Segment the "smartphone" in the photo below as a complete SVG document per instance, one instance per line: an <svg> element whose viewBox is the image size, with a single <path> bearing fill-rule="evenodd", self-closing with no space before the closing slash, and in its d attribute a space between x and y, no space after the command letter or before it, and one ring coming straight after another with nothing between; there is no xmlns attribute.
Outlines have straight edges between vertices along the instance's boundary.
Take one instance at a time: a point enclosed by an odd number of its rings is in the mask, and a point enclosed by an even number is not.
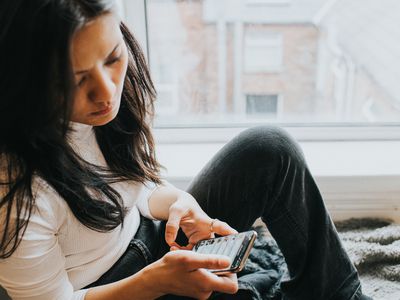
<svg viewBox="0 0 400 300"><path fill-rule="evenodd" d="M231 264L227 269L222 269L208 270L216 274L223 274L235 272L240 272L243 268L248 257L251 249L257 236L257 231L251 230L244 232L239 233L200 241L193 247L192 251L205 254L216 254L225 255L231 258Z"/></svg>

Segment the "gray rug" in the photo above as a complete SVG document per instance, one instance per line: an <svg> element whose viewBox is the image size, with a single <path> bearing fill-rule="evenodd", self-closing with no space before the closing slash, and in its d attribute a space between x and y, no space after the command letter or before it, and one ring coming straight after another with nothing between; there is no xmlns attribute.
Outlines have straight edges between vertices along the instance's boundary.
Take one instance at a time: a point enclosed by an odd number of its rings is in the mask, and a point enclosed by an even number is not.
<svg viewBox="0 0 400 300"><path fill-rule="evenodd" d="M393 224L390 220L376 219L351 219L335 223L344 246L359 272L363 288L364 293L376 300L400 300L400 224ZM265 300L280 299L281 297L279 283L286 270L286 265L278 247L265 226L256 226L254 228L259 234L254 246L250 254L249 259L243 271L244 275L256 272L265 277L270 279L271 284L269 290L260 295L253 288L253 292L257 294L257 298ZM245 289L252 288L245 285L239 281L239 287Z"/></svg>
<svg viewBox="0 0 400 300"><path fill-rule="evenodd" d="M335 224L345 247L350 257L359 271L365 294L370 296L377 300L400 300L400 224L393 224L391 220L371 219L352 219Z"/></svg>

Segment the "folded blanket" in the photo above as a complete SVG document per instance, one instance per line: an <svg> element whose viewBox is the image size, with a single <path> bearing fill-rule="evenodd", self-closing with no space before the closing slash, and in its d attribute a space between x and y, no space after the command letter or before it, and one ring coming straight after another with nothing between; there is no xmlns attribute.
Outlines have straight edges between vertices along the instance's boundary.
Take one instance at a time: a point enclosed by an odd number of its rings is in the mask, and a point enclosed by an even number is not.
<svg viewBox="0 0 400 300"><path fill-rule="evenodd" d="M366 219L351 219L334 223L345 248L359 272L364 293L372 297L376 300L400 300L400 224L393 224L391 220L364 218ZM253 298L266 300L281 299L279 284L286 269L286 264L278 247L265 226L257 226L252 228L258 232L258 236L242 274L246 275L243 279L239 278L239 288L253 291ZM258 283L256 279L263 278L263 289L261 293L259 288L254 288Z"/></svg>

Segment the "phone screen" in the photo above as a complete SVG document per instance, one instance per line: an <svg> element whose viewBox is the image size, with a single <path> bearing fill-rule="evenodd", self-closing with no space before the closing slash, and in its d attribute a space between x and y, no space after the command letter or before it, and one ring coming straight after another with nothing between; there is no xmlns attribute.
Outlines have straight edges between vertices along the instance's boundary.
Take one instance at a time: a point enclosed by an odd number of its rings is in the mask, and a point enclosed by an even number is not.
<svg viewBox="0 0 400 300"><path fill-rule="evenodd" d="M197 243L193 250L199 253L208 254L214 254L225 255L230 257L232 264L225 270L229 270L238 268L244 258L244 254L249 251L247 251L250 245L251 246L254 239L255 231L251 231L249 232L245 232L201 241ZM220 270L209 270L212 271L222 271Z"/></svg>

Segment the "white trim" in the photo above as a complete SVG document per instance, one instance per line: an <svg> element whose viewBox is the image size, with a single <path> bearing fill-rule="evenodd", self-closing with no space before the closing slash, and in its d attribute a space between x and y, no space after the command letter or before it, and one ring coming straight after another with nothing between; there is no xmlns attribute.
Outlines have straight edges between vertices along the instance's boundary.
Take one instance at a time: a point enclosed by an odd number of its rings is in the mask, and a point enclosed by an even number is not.
<svg viewBox="0 0 400 300"><path fill-rule="evenodd" d="M398 176L355 176L349 177L331 176L315 176L315 179L324 200L326 206L331 215L334 220L341 220L351 218L373 217L376 218L389 218L400 224L400 184L400 175ZM193 177L167 177L167 180L176 186L185 190Z"/></svg>
<svg viewBox="0 0 400 300"><path fill-rule="evenodd" d="M280 126L287 130L296 140L301 141L394 141L400 141L400 130L397 124L392 125L372 126L353 126L349 124L335 125L331 126L327 125L323 126L320 124L306 126L299 124L288 125L276 123L263 124L261 123L257 124L221 124L220 126L210 125L203 125L196 127L194 126L190 127L187 125L175 126L157 127L153 129L153 133L157 142L166 144L185 143L223 143L227 142L236 135L247 128L259 125L271 125Z"/></svg>
<svg viewBox="0 0 400 300"><path fill-rule="evenodd" d="M343 219L351 217L382 217L391 218L400 223L400 141L376 142L378 141L360 142L349 141L343 142L299 142L311 173L314 177L326 204L334 219ZM166 169L162 175L169 181L181 189L186 189L191 181L226 143L214 143L210 144L156 144L157 158Z"/></svg>
<svg viewBox="0 0 400 300"><path fill-rule="evenodd" d="M400 176L400 141L361 141L323 142L320 141L316 142L299 142L308 165L313 175L321 177L344 177L348 178L360 176L374 176L378 177L383 176ZM197 174L200 170L226 143L208 143L200 144L196 143L172 144L165 144L157 144L156 148L157 156L161 163L167 167L166 174L173 177L191 177Z"/></svg>
<svg viewBox="0 0 400 300"><path fill-rule="evenodd" d="M292 0L245 0L245 5L248 6L288 6L292 4Z"/></svg>
<svg viewBox="0 0 400 300"><path fill-rule="evenodd" d="M242 43L244 31L244 27L243 22L239 21L234 21L234 46L233 50L234 64L234 71L233 84L234 96L233 103L234 101L233 110L236 113L240 113L245 114L245 110L244 108L245 104L243 100L242 87L243 57L243 50Z"/></svg>
<svg viewBox="0 0 400 300"><path fill-rule="evenodd" d="M147 60L148 58L147 37L146 10L146 0L125 0L123 2L125 9L125 19L128 27L133 33L135 37L139 42L142 48Z"/></svg>
<svg viewBox="0 0 400 300"><path fill-rule="evenodd" d="M396 176L363 176L341 177L317 177L316 180L323 196L327 207L332 212L335 219L345 219L351 217L382 217L391 218L400 224L400 175Z"/></svg>
<svg viewBox="0 0 400 300"><path fill-rule="evenodd" d="M116 0L116 9L117 13L123 21L124 20L126 19L125 14L125 6L122 0Z"/></svg>
<svg viewBox="0 0 400 300"><path fill-rule="evenodd" d="M226 38L227 31L226 28L226 23L224 19L222 13L217 23L217 33L218 65L218 108L219 112L224 113L226 112L226 103L227 105L226 97L227 93L226 88L227 81L226 66L227 55Z"/></svg>
<svg viewBox="0 0 400 300"><path fill-rule="evenodd" d="M244 108L244 104L242 92L242 83L243 61L243 22L238 20L234 22L233 40L234 44L233 51L233 57L234 61L233 66L234 70L233 71L233 112L238 113L244 114L245 110Z"/></svg>

